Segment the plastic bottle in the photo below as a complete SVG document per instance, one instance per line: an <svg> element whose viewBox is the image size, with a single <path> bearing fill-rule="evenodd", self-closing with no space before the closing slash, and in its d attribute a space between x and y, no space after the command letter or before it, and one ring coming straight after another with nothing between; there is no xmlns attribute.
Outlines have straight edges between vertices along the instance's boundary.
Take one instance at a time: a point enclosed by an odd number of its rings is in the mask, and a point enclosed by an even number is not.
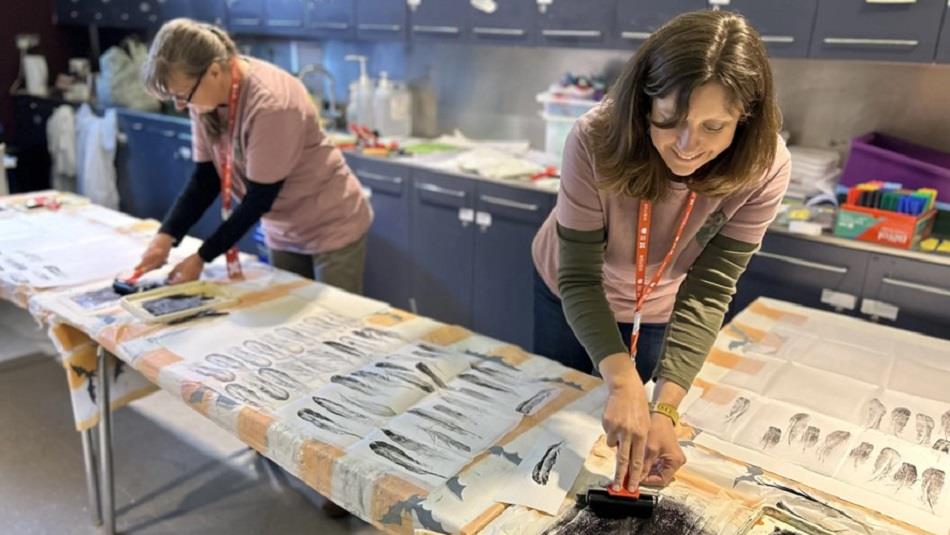
<svg viewBox="0 0 950 535"><path fill-rule="evenodd" d="M390 127L392 130L392 136L403 137L409 137L412 132L412 95L406 85L402 83L393 83L392 95L389 107Z"/></svg>
<svg viewBox="0 0 950 535"><path fill-rule="evenodd" d="M383 136L391 137L395 135L393 131L390 109L393 92L392 84L389 79L387 71L380 71L379 80L374 94L373 103L374 121L375 127L380 133Z"/></svg>
<svg viewBox="0 0 950 535"><path fill-rule="evenodd" d="M373 111L373 83L367 74L366 64L367 58L362 55L345 55L345 61L357 61L360 65L360 77L356 82L354 93L354 86L351 84L350 103L356 102L355 110L355 121L353 117L348 118L349 122L366 126L372 130L376 128Z"/></svg>

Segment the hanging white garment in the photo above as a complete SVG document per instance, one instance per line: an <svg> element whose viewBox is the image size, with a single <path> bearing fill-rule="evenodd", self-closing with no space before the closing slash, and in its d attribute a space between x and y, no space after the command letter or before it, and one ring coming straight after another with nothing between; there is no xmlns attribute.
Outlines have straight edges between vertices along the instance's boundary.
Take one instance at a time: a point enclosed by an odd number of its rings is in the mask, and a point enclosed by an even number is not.
<svg viewBox="0 0 950 535"><path fill-rule="evenodd" d="M77 131L75 121L75 113L72 107L68 105L62 105L55 110L47 121L46 127L48 143L48 149L52 160L51 181L53 190L76 192L76 145Z"/></svg>
<svg viewBox="0 0 950 535"><path fill-rule="evenodd" d="M114 161L117 144L117 124L115 109L108 109L100 119L89 106L84 104L80 108L76 119L77 135L77 178L78 192L87 197L93 202L118 211L119 202Z"/></svg>

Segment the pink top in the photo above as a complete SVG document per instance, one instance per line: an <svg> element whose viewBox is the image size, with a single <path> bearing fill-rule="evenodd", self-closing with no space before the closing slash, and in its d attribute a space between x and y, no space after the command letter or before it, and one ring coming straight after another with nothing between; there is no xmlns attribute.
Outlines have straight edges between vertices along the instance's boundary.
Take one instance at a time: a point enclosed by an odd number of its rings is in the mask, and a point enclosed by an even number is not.
<svg viewBox="0 0 950 535"><path fill-rule="evenodd" d="M279 194L268 213L261 218L267 246L278 250L307 254L315 254L337 250L356 241L366 233L372 220L372 209L362 193L359 181L346 164L340 150L333 146L318 125L315 108L305 88L299 80L272 64L247 57L249 69L241 84L235 132L234 191L238 198L243 198L245 178L264 184L285 180ZM210 143L196 114L192 113L193 153L195 162L213 161L220 174L223 167L222 152ZM227 107L217 109L223 120L227 121Z"/></svg>
<svg viewBox="0 0 950 535"><path fill-rule="evenodd" d="M594 171L593 154L588 150L591 118L599 110L595 108L580 118L567 139L564 150L560 189L555 207L535 237L532 247L534 263L540 275L554 294L559 296L557 280L559 246L556 225L580 231L606 229L607 237L603 273L603 282L606 295L617 322L632 323L635 306L635 237L639 199L606 192L597 188L596 183L604 179ZM782 140L778 137L775 161L759 182L747 189L724 198L715 198L699 195L693 212L667 270L644 304L643 323L664 323L669 320L677 291L688 270L708 242L718 233L739 241L758 244L775 216L789 183L790 173L790 155ZM670 247L689 192L685 184L674 184L671 193L664 199L654 204L646 279L650 281Z"/></svg>

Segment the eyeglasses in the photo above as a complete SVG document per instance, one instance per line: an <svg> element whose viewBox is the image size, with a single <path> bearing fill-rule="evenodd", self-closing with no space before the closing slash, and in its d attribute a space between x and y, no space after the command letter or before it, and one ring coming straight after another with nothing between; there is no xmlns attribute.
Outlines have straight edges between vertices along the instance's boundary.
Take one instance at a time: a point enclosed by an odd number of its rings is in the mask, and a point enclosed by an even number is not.
<svg viewBox="0 0 950 535"><path fill-rule="evenodd" d="M199 74L199 75L187 96L183 99L178 95L172 95L173 100L184 105L190 104L193 97L201 83L204 75L208 72L208 67Z"/></svg>

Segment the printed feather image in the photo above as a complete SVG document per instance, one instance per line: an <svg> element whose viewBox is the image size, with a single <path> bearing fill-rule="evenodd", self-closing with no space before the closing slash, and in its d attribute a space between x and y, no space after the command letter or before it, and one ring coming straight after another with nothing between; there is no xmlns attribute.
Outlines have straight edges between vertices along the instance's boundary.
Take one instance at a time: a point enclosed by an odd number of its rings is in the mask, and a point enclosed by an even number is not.
<svg viewBox="0 0 950 535"><path fill-rule="evenodd" d="M891 413L889 431L891 435L899 436L907 425L911 416L911 412L909 409L902 407L897 407Z"/></svg>
<svg viewBox="0 0 950 535"><path fill-rule="evenodd" d="M526 400L522 402L516 407L516 411L525 415L529 415L533 413L535 409L542 405L554 395L557 390L552 388L544 389L536 393Z"/></svg>
<svg viewBox="0 0 950 535"><path fill-rule="evenodd" d="M334 434L351 436L357 438L362 438L361 436L344 428L333 420L309 408L302 408L297 413L298 417L320 429Z"/></svg>
<svg viewBox="0 0 950 535"><path fill-rule="evenodd" d="M240 370L248 368L247 364L231 356L219 353L212 353L205 356L205 360L212 365L222 368L234 370Z"/></svg>
<svg viewBox="0 0 950 535"><path fill-rule="evenodd" d="M879 430L883 419L887 411L881 400L875 398L875 399L870 400L864 411L864 419L863 423L865 427L872 429Z"/></svg>
<svg viewBox="0 0 950 535"><path fill-rule="evenodd" d="M794 442L799 440L808 426L810 415L805 413L797 413L790 418L786 434L787 442L790 446Z"/></svg>
<svg viewBox="0 0 950 535"><path fill-rule="evenodd" d="M266 357L252 352L240 347L231 347L226 350L228 353L248 364L253 366L264 367L271 366L274 362Z"/></svg>
<svg viewBox="0 0 950 535"><path fill-rule="evenodd" d="M861 442L859 445L854 447L849 454L849 459L851 459L855 468L869 460L871 454L873 453L874 447L870 442Z"/></svg>
<svg viewBox="0 0 950 535"><path fill-rule="evenodd" d="M932 449L940 452L946 454L950 454L950 441L943 439L937 439L933 445Z"/></svg>
<svg viewBox="0 0 950 535"><path fill-rule="evenodd" d="M934 468L929 468L923 471L921 479L921 501L929 506L933 510L938 503L944 487L945 479L945 471Z"/></svg>
<svg viewBox="0 0 950 535"><path fill-rule="evenodd" d="M751 403L749 399L739 396L734 402L730 412L726 415L725 420L726 423L734 423L746 413L751 405Z"/></svg>
<svg viewBox="0 0 950 535"><path fill-rule="evenodd" d="M899 453L892 448L886 447L880 451L876 460L875 459L872 481L882 480L891 474L894 469L901 461L901 457Z"/></svg>
<svg viewBox="0 0 950 535"><path fill-rule="evenodd" d="M447 477L424 469L419 461L407 454L400 448L382 441L376 441L369 444L370 449L377 455L384 458L410 472L421 475L428 475L437 477L441 479L447 479Z"/></svg>
<svg viewBox="0 0 950 535"><path fill-rule="evenodd" d="M532 480L539 485L547 485L551 472L556 464L558 457L565 442L561 441L548 447L546 452L534 467L532 471Z"/></svg>
<svg viewBox="0 0 950 535"><path fill-rule="evenodd" d="M770 426L763 435L760 442L760 447L764 450L771 448L778 444L780 441L782 436L782 432L778 427Z"/></svg>
<svg viewBox="0 0 950 535"><path fill-rule="evenodd" d="M821 431L820 429L814 426L808 426L805 431L802 438L802 451L804 451L815 446L818 442L820 437Z"/></svg>
<svg viewBox="0 0 950 535"><path fill-rule="evenodd" d="M893 481L897 484L897 489L898 491L904 488L911 487L917 482L918 474L916 466L912 464L904 462L896 472L893 477Z"/></svg>
<svg viewBox="0 0 950 535"><path fill-rule="evenodd" d="M930 442L935 423L933 418L924 414L916 414L916 423L917 443L923 445L929 444Z"/></svg>
<svg viewBox="0 0 950 535"><path fill-rule="evenodd" d="M820 462L824 462L840 448L847 443L851 436L850 432L838 430L833 432L826 436L822 446L818 450L817 455Z"/></svg>

